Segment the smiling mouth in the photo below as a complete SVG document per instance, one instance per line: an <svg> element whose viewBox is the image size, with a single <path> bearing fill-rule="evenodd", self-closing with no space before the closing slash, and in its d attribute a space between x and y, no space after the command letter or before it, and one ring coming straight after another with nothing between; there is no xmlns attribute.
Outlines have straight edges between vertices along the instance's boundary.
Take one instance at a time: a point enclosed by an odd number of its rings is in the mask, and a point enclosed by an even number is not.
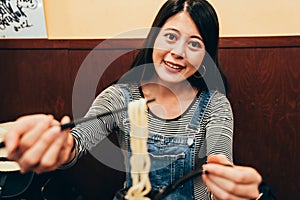
<svg viewBox="0 0 300 200"><path fill-rule="evenodd" d="M181 69L185 68L185 67L178 65L176 65L166 61L163 61L167 66L173 69Z"/></svg>

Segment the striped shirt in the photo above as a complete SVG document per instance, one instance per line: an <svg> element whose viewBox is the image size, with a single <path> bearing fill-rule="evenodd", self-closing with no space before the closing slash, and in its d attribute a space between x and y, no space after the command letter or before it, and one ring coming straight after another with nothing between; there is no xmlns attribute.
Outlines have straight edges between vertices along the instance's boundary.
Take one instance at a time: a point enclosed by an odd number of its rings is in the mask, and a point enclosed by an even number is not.
<svg viewBox="0 0 300 200"><path fill-rule="evenodd" d="M218 92L215 92L208 104L196 136L196 167L200 167L203 162L208 155L220 153L226 155L229 160L232 161L232 149L233 127L233 116L231 106L226 96ZM76 126L71 132L76 137L78 153L77 157L80 157L85 151L90 149L95 146L117 128L123 130L127 129L123 125L124 111L82 124ZM148 114L148 127L150 131L168 135L173 134L185 134L186 125L190 122L200 98L197 96L188 108L182 115L174 119L163 119L156 116L150 112ZM117 84L107 88L96 97L86 116L94 116L98 114L111 111L125 107L127 104L123 91L120 86ZM201 177L197 177L194 181L194 193L195 199L208 199L207 189L203 183ZM137 84L133 84L129 85L126 85L131 93L133 100L137 100L143 97L142 93ZM121 145L125 142L121 140Z"/></svg>

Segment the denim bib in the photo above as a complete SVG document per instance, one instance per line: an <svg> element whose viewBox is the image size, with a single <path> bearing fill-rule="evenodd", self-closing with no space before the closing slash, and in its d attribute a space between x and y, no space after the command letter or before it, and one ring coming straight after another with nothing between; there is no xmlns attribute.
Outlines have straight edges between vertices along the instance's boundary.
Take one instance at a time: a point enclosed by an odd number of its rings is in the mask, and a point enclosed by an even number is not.
<svg viewBox="0 0 300 200"><path fill-rule="evenodd" d="M147 144L148 150L151 160L151 167L149 175L150 183L151 181L152 190L157 191L165 188L189 172L195 169L195 136L199 131L201 121L207 105L212 93L210 92L204 92L200 96L199 104L196 109L188 125L187 124L185 133L180 135L168 135L149 131ZM128 113L125 113L123 124L125 128L123 141L124 149L128 150L125 155L126 177L126 188L129 188L132 184L130 173L130 162L129 162L131 154L130 143L130 131ZM173 192L163 199L165 200L184 199L194 199L194 184L192 179L180 186ZM124 93L126 101L129 102L133 99L129 88L123 87L126 89Z"/></svg>

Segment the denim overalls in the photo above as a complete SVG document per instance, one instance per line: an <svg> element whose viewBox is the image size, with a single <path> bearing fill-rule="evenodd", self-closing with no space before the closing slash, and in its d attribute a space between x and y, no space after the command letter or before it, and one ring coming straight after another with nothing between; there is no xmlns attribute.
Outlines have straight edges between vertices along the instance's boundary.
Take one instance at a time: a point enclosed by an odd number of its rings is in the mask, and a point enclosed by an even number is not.
<svg viewBox="0 0 300 200"><path fill-rule="evenodd" d="M207 104L212 94L211 92L204 92L200 96L201 98L193 116L190 121L190 122L186 127L185 133L180 135L168 135L149 131L148 136L148 143L147 141L148 150L151 160L151 167L149 175L150 181L152 186L152 190L158 191L158 190L166 187L189 172L195 169L195 136L199 131L200 124ZM193 180L189 180L179 187L173 192L171 194L164 198L164 200L185 199L189 200L194 199L194 187ZM126 131L123 133L125 137L123 143L123 148L128 151L125 156L125 161L126 171L130 172L130 161L131 152L129 139L130 133L128 114L125 114L123 123ZM125 187L128 188L132 185L130 173L126 173L126 183ZM125 97L128 102L132 99L131 93L124 91Z"/></svg>

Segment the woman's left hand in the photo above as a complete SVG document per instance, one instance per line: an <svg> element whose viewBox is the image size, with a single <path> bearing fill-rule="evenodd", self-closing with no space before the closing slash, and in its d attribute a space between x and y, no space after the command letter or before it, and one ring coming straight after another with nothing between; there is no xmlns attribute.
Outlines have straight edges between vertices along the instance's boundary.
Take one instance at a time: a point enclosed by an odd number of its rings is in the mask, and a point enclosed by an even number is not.
<svg viewBox="0 0 300 200"><path fill-rule="evenodd" d="M70 117L64 117L60 122L54 119L53 115L37 114L32 115L23 116L16 120L15 124L6 134L4 139L5 141L8 159L18 162L21 174L31 171L38 173L53 171L63 164L67 163L75 157L75 153L72 149L74 142L73 137L69 130L62 131L59 125L70 122Z"/></svg>
<svg viewBox="0 0 300 200"><path fill-rule="evenodd" d="M237 166L231 164L224 155L213 155L208 157L208 164L203 165L203 167L208 173L202 175L203 180L207 187L209 191L211 191L215 200L235 200L256 199L259 195L258 187L262 180L261 176L255 169L251 167Z"/></svg>

